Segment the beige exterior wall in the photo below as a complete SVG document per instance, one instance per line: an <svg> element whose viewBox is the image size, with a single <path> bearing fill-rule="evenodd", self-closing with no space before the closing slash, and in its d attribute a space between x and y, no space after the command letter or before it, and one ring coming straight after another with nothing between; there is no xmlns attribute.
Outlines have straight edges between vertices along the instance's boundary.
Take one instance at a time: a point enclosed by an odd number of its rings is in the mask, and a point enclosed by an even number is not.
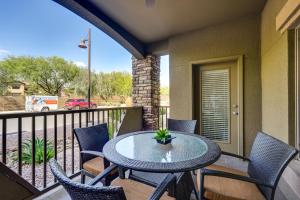
<svg viewBox="0 0 300 200"><path fill-rule="evenodd" d="M288 83L289 79L288 42L288 33L286 32L282 34L276 30L276 16L287 0L269 0L266 4L261 16L261 69L262 91L262 130L285 142L289 142L289 120L292 120L289 114L289 87Z"/></svg>
<svg viewBox="0 0 300 200"><path fill-rule="evenodd" d="M193 114L192 101L192 69L189 62L200 60L240 55L244 55L244 137L245 143L244 147L246 154L248 154L257 131L261 129L261 101L260 56L260 17L257 15L253 15L244 18L218 25L172 37L169 41L170 69L170 94L171 118L191 119Z"/></svg>

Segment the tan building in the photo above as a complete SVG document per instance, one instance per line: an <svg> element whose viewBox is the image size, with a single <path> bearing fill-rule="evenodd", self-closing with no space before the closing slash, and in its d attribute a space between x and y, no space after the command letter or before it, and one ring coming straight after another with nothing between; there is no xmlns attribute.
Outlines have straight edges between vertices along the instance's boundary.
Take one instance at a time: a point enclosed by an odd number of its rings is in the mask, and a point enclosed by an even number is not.
<svg viewBox="0 0 300 200"><path fill-rule="evenodd" d="M10 83L7 88L7 92L9 95L16 96L20 96L20 95L24 96L27 88L27 84L23 82L13 82L15 83Z"/></svg>

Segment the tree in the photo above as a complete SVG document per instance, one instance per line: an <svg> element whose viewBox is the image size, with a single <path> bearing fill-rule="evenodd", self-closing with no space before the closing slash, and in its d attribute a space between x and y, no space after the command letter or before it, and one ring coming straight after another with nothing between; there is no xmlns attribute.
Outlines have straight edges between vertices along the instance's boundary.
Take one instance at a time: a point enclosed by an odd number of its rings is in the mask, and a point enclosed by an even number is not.
<svg viewBox="0 0 300 200"><path fill-rule="evenodd" d="M0 64L0 95L4 95L6 92L8 85L8 74L9 74L5 68Z"/></svg>
<svg viewBox="0 0 300 200"><path fill-rule="evenodd" d="M77 69L79 70L77 75L74 79L64 91L67 95L72 96L82 96L87 97L88 91L88 72L87 68L81 68ZM92 97L96 95L97 95L97 75L95 72L91 72L91 95Z"/></svg>
<svg viewBox="0 0 300 200"><path fill-rule="evenodd" d="M14 77L11 77L11 81L25 81L29 83L29 93L40 93L50 95L60 96L62 91L64 87L67 87L70 82L74 80L77 75L79 71L78 67L74 64L56 56L44 58L45 57L36 57L22 56L20 57L9 57L0 63L0 68L3 68L9 71L9 74Z"/></svg>
<svg viewBox="0 0 300 200"><path fill-rule="evenodd" d="M168 96L169 94L169 87L167 86L163 86L165 87L161 87L160 90L160 94L163 95Z"/></svg>
<svg viewBox="0 0 300 200"><path fill-rule="evenodd" d="M113 79L110 73L105 73L101 72L96 75L96 85L97 89L96 94L102 98L106 102L108 102L109 98L110 98L114 95L113 84L112 86Z"/></svg>
<svg viewBox="0 0 300 200"><path fill-rule="evenodd" d="M18 57L20 58L12 57L11 56L4 59L6 60L0 61L0 94L3 95L5 94L9 85L15 82L24 81L24 78L22 72L21 74L22 69L24 66L24 64L30 62L31 64L31 60L27 60L23 58L25 57Z"/></svg>
<svg viewBox="0 0 300 200"><path fill-rule="evenodd" d="M132 92L132 78L130 73L126 72L112 72L113 81L112 83L114 91L114 95L119 96L121 99L121 103L125 103L126 100L128 96L130 96Z"/></svg>

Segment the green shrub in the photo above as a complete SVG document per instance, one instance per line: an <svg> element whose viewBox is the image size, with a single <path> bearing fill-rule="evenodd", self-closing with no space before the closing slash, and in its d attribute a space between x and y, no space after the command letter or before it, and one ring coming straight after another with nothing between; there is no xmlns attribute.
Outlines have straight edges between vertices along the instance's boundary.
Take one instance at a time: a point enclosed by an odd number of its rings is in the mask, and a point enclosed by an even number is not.
<svg viewBox="0 0 300 200"><path fill-rule="evenodd" d="M164 108L159 108L160 116L163 115L167 114L166 113L166 109Z"/></svg>
<svg viewBox="0 0 300 200"><path fill-rule="evenodd" d="M114 136L113 128L112 124L109 124L108 129L109 135L109 137L111 140Z"/></svg>
<svg viewBox="0 0 300 200"><path fill-rule="evenodd" d="M32 140L26 140L22 145L22 159L23 163L28 164L32 164ZM44 160L44 142L46 142L42 139L36 138L35 141L35 163L41 164ZM52 142L48 141L47 144L47 152L46 159L47 161L54 157L54 148Z"/></svg>

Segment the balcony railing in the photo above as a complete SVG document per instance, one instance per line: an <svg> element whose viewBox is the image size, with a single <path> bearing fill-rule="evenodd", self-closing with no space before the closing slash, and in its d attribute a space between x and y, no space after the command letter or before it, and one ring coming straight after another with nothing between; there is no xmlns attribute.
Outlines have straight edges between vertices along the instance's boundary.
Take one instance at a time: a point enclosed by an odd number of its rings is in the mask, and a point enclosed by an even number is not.
<svg viewBox="0 0 300 200"><path fill-rule="evenodd" d="M117 131L127 110L133 107L115 107L111 108L104 108L84 110L65 110L45 112L30 112L3 114L0 115L0 143L1 147L0 152L0 157L2 162L22 176L34 186L44 192L58 185L53 177L47 164L49 157L53 157L60 162L68 176L72 178L79 174L80 167L79 166L80 156L78 144L73 133L73 129L83 127L104 123L108 124L110 138ZM169 106L161 106L159 114L159 128L167 128L167 119L169 116Z"/></svg>
<svg viewBox="0 0 300 200"><path fill-rule="evenodd" d="M160 106L159 111L159 128L167 129L166 128L168 127L167 122L168 117L169 119L170 111L170 107L168 106Z"/></svg>
<svg viewBox="0 0 300 200"><path fill-rule="evenodd" d="M79 150L77 142L74 138L73 129L103 123L108 123L109 131L111 138L121 122L122 116L129 107L116 107L114 108L103 108L87 110L72 110L68 111L64 110L60 111L20 113L2 114L0 117L1 149L0 154L2 162L22 176L34 186L42 190L47 190L55 185L56 181L52 177L46 161L52 156L59 161L63 168L70 177L77 175L79 171Z"/></svg>

